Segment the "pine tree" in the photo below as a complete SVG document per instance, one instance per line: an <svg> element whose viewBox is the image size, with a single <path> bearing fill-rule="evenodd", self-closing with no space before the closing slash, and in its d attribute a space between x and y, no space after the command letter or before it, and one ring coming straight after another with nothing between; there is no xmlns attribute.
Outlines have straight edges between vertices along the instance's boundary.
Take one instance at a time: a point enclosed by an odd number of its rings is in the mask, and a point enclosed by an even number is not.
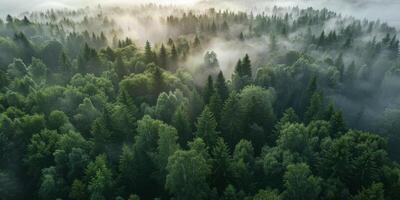
<svg viewBox="0 0 400 200"><path fill-rule="evenodd" d="M243 59L242 63L243 73L244 76L252 77L252 75L251 62L248 54L247 53Z"/></svg>
<svg viewBox="0 0 400 200"><path fill-rule="evenodd" d="M343 112L337 111L332 115L332 116L329 122L330 122L331 128L331 134L333 137L337 137L342 135L346 133L347 130L346 125L343 118L342 113Z"/></svg>
<svg viewBox="0 0 400 200"><path fill-rule="evenodd" d="M168 65L168 57L166 49L164 45L165 44L162 44L160 50L160 52L158 58L158 64L161 68L166 69Z"/></svg>
<svg viewBox="0 0 400 200"><path fill-rule="evenodd" d="M169 38L168 41L167 45L170 47L172 47L173 44L174 46L174 42L172 38Z"/></svg>
<svg viewBox="0 0 400 200"><path fill-rule="evenodd" d="M325 33L323 30L320 36L318 41L318 45L321 46L325 45Z"/></svg>
<svg viewBox="0 0 400 200"><path fill-rule="evenodd" d="M179 143L182 147L186 147L187 146L187 142L191 140L193 136L192 135L192 131L190 126L190 122L188 118L187 119L188 114L185 109L184 106L180 106L175 112L172 119L172 125L177 129L178 133L178 139Z"/></svg>
<svg viewBox="0 0 400 200"><path fill-rule="evenodd" d="M154 62L154 55L151 49L151 45L149 41L146 41L145 47L145 51L144 58L146 63L149 63Z"/></svg>
<svg viewBox="0 0 400 200"><path fill-rule="evenodd" d="M195 135L198 137L202 138L206 144L210 147L213 147L216 143L219 134L216 130L217 126L217 123L213 114L210 110L208 106L206 106L203 111L201 115L198 117L196 125L196 130Z"/></svg>
<svg viewBox="0 0 400 200"><path fill-rule="evenodd" d="M118 56L115 63L115 67L114 68L116 73L117 73L119 79L120 81L123 77L124 76L128 74L128 71L123 61L121 56Z"/></svg>
<svg viewBox="0 0 400 200"><path fill-rule="evenodd" d="M228 88L226 84L224 76L222 71L220 71L217 77L217 79L215 85L216 92L218 93L223 103L228 97L229 93Z"/></svg>
<svg viewBox="0 0 400 200"><path fill-rule="evenodd" d="M276 51L278 48L276 35L274 34L272 34L270 38L270 44L269 46L271 51Z"/></svg>
<svg viewBox="0 0 400 200"><path fill-rule="evenodd" d="M339 78L341 82L343 81L344 73L344 66L343 55L341 52L340 54L336 60L335 62L335 66L336 66L339 72Z"/></svg>
<svg viewBox="0 0 400 200"><path fill-rule="evenodd" d="M212 165L212 180L214 185L219 193L223 192L223 190L227 187L228 183L232 181L234 177L233 166L232 168L233 161L228 145L226 144L222 138L218 138L218 139L215 146L211 151L211 155L212 157L211 161Z"/></svg>
<svg viewBox="0 0 400 200"><path fill-rule="evenodd" d="M225 21L224 21L221 27L222 31L229 31L229 26L227 22Z"/></svg>
<svg viewBox="0 0 400 200"><path fill-rule="evenodd" d="M190 124L194 124L194 123L197 118L201 113L203 111L204 105L204 97L200 95L196 89L193 89L189 97L188 112L188 116Z"/></svg>
<svg viewBox="0 0 400 200"><path fill-rule="evenodd" d="M245 39L242 31L239 35L239 40L241 41L245 41Z"/></svg>
<svg viewBox="0 0 400 200"><path fill-rule="evenodd" d="M153 73L154 89L154 96L157 97L158 97L159 94L164 91L164 87L165 85L162 71L159 67L155 67L155 69Z"/></svg>
<svg viewBox="0 0 400 200"><path fill-rule="evenodd" d="M198 50L201 46L200 40L197 34L194 39L193 45L193 49L194 49Z"/></svg>
<svg viewBox="0 0 400 200"><path fill-rule="evenodd" d="M213 81L213 79L211 75L209 75L208 78L206 87L204 91L204 101L207 105L210 101L210 99L212 95L213 95L215 91Z"/></svg>
<svg viewBox="0 0 400 200"><path fill-rule="evenodd" d="M311 121L316 120L322 119L323 107L323 98L321 94L317 92L315 92L311 98L310 100L310 104L307 109L305 115L305 121L306 123L310 123Z"/></svg>
<svg viewBox="0 0 400 200"><path fill-rule="evenodd" d="M63 72L68 73L66 74L71 74L72 72L72 65L68 57L65 52L62 52L61 56L60 57L60 64L61 62Z"/></svg>
<svg viewBox="0 0 400 200"><path fill-rule="evenodd" d="M238 95L234 92L232 92L224 104L221 113L221 118L220 122L221 124L220 128L221 128L224 139L228 142L229 145L232 149L239 141L241 136L242 126L243 120L242 119L243 115L242 108L239 102Z"/></svg>
<svg viewBox="0 0 400 200"><path fill-rule="evenodd" d="M220 122L220 117L221 111L223 104L223 102L220 97L218 93L214 93L211 97L208 105L215 118L218 123Z"/></svg>
<svg viewBox="0 0 400 200"><path fill-rule="evenodd" d="M178 64L178 54L176 49L175 44L172 44L170 55L170 60L169 67L171 70L175 70L179 67L177 66Z"/></svg>
<svg viewBox="0 0 400 200"><path fill-rule="evenodd" d="M346 71L345 81L351 86L349 87L351 87L353 83L357 78L357 71L355 62L353 61L349 66Z"/></svg>
<svg viewBox="0 0 400 200"><path fill-rule="evenodd" d="M239 59L235 67L235 74L241 77L241 75L242 77L244 73L243 70L242 63L241 59Z"/></svg>
<svg viewBox="0 0 400 200"><path fill-rule="evenodd" d="M210 31L212 35L216 35L217 31L217 27L215 23L215 21L213 21L210 28Z"/></svg>

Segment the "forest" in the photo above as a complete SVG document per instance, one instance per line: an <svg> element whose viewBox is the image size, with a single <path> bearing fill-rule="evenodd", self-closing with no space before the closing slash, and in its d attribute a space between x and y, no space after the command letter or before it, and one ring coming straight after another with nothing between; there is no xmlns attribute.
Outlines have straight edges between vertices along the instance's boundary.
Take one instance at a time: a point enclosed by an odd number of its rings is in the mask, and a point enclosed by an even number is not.
<svg viewBox="0 0 400 200"><path fill-rule="evenodd" d="M25 12L19 15L7 15L0 19L0 200L38 199L49 200L61 199L84 200L145 200L149 199L200 200L395 200L400 198L400 60L398 29L383 21L356 18L324 9L273 6L261 12L249 12L211 8L186 8L170 5L146 4L128 7L96 5L77 9L53 9Z"/></svg>

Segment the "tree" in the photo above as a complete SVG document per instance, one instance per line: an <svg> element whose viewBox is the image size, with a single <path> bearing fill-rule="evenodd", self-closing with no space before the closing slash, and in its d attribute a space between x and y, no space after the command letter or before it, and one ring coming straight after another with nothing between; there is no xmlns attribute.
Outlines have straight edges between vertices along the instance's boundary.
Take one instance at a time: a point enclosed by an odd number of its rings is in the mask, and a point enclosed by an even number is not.
<svg viewBox="0 0 400 200"><path fill-rule="evenodd" d="M302 99L300 105L300 110L297 110L297 113L301 115L299 116L303 119L305 118L305 114L307 109L310 105L311 104L311 100L313 96L317 92L318 87L317 82L317 76L313 76L309 82L307 88L303 93L302 95Z"/></svg>
<svg viewBox="0 0 400 200"><path fill-rule="evenodd" d="M188 114L185 107L184 106L180 106L175 112L172 118L172 125L177 129L178 133L178 139L179 143L182 147L186 147L187 146L187 142L192 139L193 135L192 134L191 124L188 118Z"/></svg>
<svg viewBox="0 0 400 200"><path fill-rule="evenodd" d="M179 67L177 66L178 64L178 53L176 49L175 44L172 44L170 55L170 60L169 67L171 70L175 70Z"/></svg>
<svg viewBox="0 0 400 200"><path fill-rule="evenodd" d="M188 115L190 123L193 124L197 118L201 113L203 111L204 105L204 97L201 96L196 89L192 89L194 90L190 93L189 99L188 110Z"/></svg>
<svg viewBox="0 0 400 200"><path fill-rule="evenodd" d="M162 126L162 122L151 118L149 116L145 116L138 122L137 131L137 135L135 138L135 142L132 147L126 146L123 148L123 152L120 159L119 168L123 177L122 183L126 184L128 191L136 193L140 195L151 196L157 193L153 190L150 194L151 186L157 185L157 181L155 177L149 178L153 172L157 170L157 166L154 162L154 157L151 155L156 152L157 147L157 143L159 131L160 126Z"/></svg>
<svg viewBox="0 0 400 200"><path fill-rule="evenodd" d="M8 24L12 24L13 22L13 17L11 15L7 15L6 20L6 21Z"/></svg>
<svg viewBox="0 0 400 200"><path fill-rule="evenodd" d="M161 68L166 69L168 66L168 55L165 47L163 43L160 48L160 50L158 58L158 63Z"/></svg>
<svg viewBox="0 0 400 200"><path fill-rule="evenodd" d="M193 45L193 49L198 50L201 48L201 43L199 38L197 34L194 39Z"/></svg>
<svg viewBox="0 0 400 200"><path fill-rule="evenodd" d="M59 67L60 65L60 58L63 52L63 45L59 42L55 41L51 41L43 48L41 52L42 56L43 57L41 57L44 63L48 66L50 71L60 71Z"/></svg>
<svg viewBox="0 0 400 200"><path fill-rule="evenodd" d="M238 90L239 90L248 85L252 82L252 75L251 62L249 57L247 53L244 58L241 60L240 58L235 68L235 71L232 77L233 84L235 89Z"/></svg>
<svg viewBox="0 0 400 200"><path fill-rule="evenodd" d="M227 99L229 95L229 91L225 81L224 75L223 75L222 71L220 71L217 77L217 79L215 83L215 89L218 94L223 102Z"/></svg>
<svg viewBox="0 0 400 200"><path fill-rule="evenodd" d="M322 32L318 40L318 46L324 46L325 44L325 31L322 31Z"/></svg>
<svg viewBox="0 0 400 200"><path fill-rule="evenodd" d="M384 192L384 187L382 183L374 183L369 187L362 190L356 195L351 198L353 200L383 200L385 199Z"/></svg>
<svg viewBox="0 0 400 200"><path fill-rule="evenodd" d="M244 115L243 120L246 126L244 127L245 131L254 132L249 134L244 138L250 140L254 145L257 153L266 142L266 141L270 144L272 143L271 138L273 129L273 125L275 121L275 117L274 112L272 105L275 99L275 95L272 89L267 90L261 87L255 86L246 86L241 92L239 96L239 103L243 110Z"/></svg>
<svg viewBox="0 0 400 200"><path fill-rule="evenodd" d="M220 121L221 111L223 104L223 103L218 93L214 93L211 97L208 106L210 110L213 114L214 117L218 124Z"/></svg>
<svg viewBox="0 0 400 200"><path fill-rule="evenodd" d="M288 151L294 156L302 159L300 160L305 160L310 161L314 160L314 156L312 148L314 139L310 137L308 131L303 124L294 124L286 123L282 128L279 134L279 138L276 142L279 148L283 150Z"/></svg>
<svg viewBox="0 0 400 200"><path fill-rule="evenodd" d="M94 162L89 163L85 172L86 176L89 181L88 185L89 199L94 200L102 200L109 199L112 195L112 194L111 190L113 185L112 172L108 167L107 161L105 156L104 155L100 155L98 156L97 156Z"/></svg>
<svg viewBox="0 0 400 200"><path fill-rule="evenodd" d="M245 41L245 39L242 31L239 35L239 37L238 37L240 41Z"/></svg>
<svg viewBox="0 0 400 200"><path fill-rule="evenodd" d="M276 51L278 48L277 40L276 35L277 34L272 34L269 41L270 42L269 46L271 50L272 51Z"/></svg>
<svg viewBox="0 0 400 200"><path fill-rule="evenodd" d="M286 189L283 193L283 199L294 200L307 200L318 199L321 189L320 185L321 179L312 175L308 165L303 163L297 164L292 164L287 167L287 171L284 176L284 184Z"/></svg>
<svg viewBox="0 0 400 200"><path fill-rule="evenodd" d="M164 92L162 92L159 96L157 100L157 103L155 109L155 113L157 117L157 118L167 123L169 123L170 122L175 111L178 105L178 101L177 97L173 94L172 93L168 94Z"/></svg>
<svg viewBox="0 0 400 200"><path fill-rule="evenodd" d="M233 178L234 177L232 165L232 158L230 154L229 149L227 145L222 138L218 138L218 139L215 146L211 151L211 155L212 157L211 161L212 165L212 173L211 171L213 185L216 187L218 192L221 193L226 188Z"/></svg>
<svg viewBox="0 0 400 200"><path fill-rule="evenodd" d="M166 183L165 187L175 196L177 200L183 200L190 199L197 200L206 199L210 190L207 184L206 179L210 172L210 169L204 157L198 152L194 150L185 151L179 150L174 153L171 157L168 162L167 169Z"/></svg>
<svg viewBox="0 0 400 200"><path fill-rule="evenodd" d="M340 54L336 60L335 62L335 66L336 66L339 72L340 81L342 82L344 79L344 69L345 65L344 67L343 55L341 52Z"/></svg>
<svg viewBox="0 0 400 200"><path fill-rule="evenodd" d="M256 162L255 160L254 149L250 141L244 140L240 140L240 142L236 144L233 154L233 162L232 166L234 173L234 181L233 181L237 187L242 189L246 191L251 191L254 187L254 180Z"/></svg>
<svg viewBox="0 0 400 200"><path fill-rule="evenodd" d="M275 130L279 132L284 126L285 124L290 123L296 123L300 121L298 116L293 108L288 108L283 114L283 115L280 120L276 123L275 128Z"/></svg>
<svg viewBox="0 0 400 200"><path fill-rule="evenodd" d="M154 62L154 53L152 52L151 45L149 41L146 41L145 47L144 58L144 59L147 64L153 62Z"/></svg>
<svg viewBox="0 0 400 200"><path fill-rule="evenodd" d="M32 63L28 68L29 73L36 82L39 83L43 81L44 80L46 80L47 76L47 66L39 59L33 58L32 61Z"/></svg>
<svg viewBox="0 0 400 200"><path fill-rule="evenodd" d="M384 166L387 159L387 154L385 150L386 146L386 143L384 139L376 135L359 131L354 131L352 130L336 139L326 141L322 146L321 158L319 165L322 171L323 177L336 177L345 184L351 193L358 191L363 187L365 187L375 182L379 181L379 176L382 172L382 168L375 166Z"/></svg>
<svg viewBox="0 0 400 200"><path fill-rule="evenodd" d="M242 136L243 126L243 113L242 108L239 103L239 99L237 94L234 92L232 92L226 101L222 108L221 115L220 128L221 126L222 135L232 149L236 144L237 144Z"/></svg>
<svg viewBox="0 0 400 200"><path fill-rule="evenodd" d="M77 113L73 118L77 129L84 133L88 133L90 131L92 124L101 114L94 106L89 98L85 98L82 103L83 104L79 104L78 108Z"/></svg>
<svg viewBox="0 0 400 200"><path fill-rule="evenodd" d="M154 95L157 97L160 93L164 91L165 85L165 83L162 70L158 67L156 66L152 75L153 81L153 85Z"/></svg>
<svg viewBox="0 0 400 200"><path fill-rule="evenodd" d="M341 111L337 111L333 113L333 114L329 120L331 127L331 135L334 137L336 137L344 134L347 130L346 125L342 116L342 115Z"/></svg>
<svg viewBox="0 0 400 200"><path fill-rule="evenodd" d="M213 79L211 75L209 75L208 78L206 88L204 90L204 101L207 105L209 103L211 98L215 91L213 81Z"/></svg>
<svg viewBox="0 0 400 200"><path fill-rule="evenodd" d="M128 69L127 69L123 60L121 56L118 56L114 65L114 68L118 76L119 80L122 80L123 76L127 75L128 73Z"/></svg>
<svg viewBox="0 0 400 200"><path fill-rule="evenodd" d="M58 194L57 194L60 188L58 187L62 185L58 185L55 175L55 171L54 167L50 167L52 168L47 168L42 170L42 175L41 182L39 190L39 197L42 199L56 199Z"/></svg>
<svg viewBox="0 0 400 200"><path fill-rule="evenodd" d="M155 162L158 166L158 172L157 174L160 180L160 185L165 185L165 178L167 174L166 169L168 162L169 157L173 155L180 148L178 144L177 143L178 137L177 132L175 128L170 126L161 126L159 129L159 138L157 142L158 147L154 157L155 161Z"/></svg>
<svg viewBox="0 0 400 200"><path fill-rule="evenodd" d="M57 147L57 144L61 136L55 131L51 131L46 129L38 133L33 135L28 146L27 151L27 157L25 161L29 167L29 173L34 176L39 175L42 169L52 165L54 162L54 158L53 154Z"/></svg>
<svg viewBox="0 0 400 200"><path fill-rule="evenodd" d="M278 192L279 191L273 190L259 190L257 194L253 197L253 200L281 200L281 198Z"/></svg>
<svg viewBox="0 0 400 200"><path fill-rule="evenodd" d="M212 113L208 107L209 106L206 106L200 116L198 117L196 125L196 130L195 135L198 137L202 138L208 146L213 147L216 143L219 132L216 131L217 125L217 123Z"/></svg>
<svg viewBox="0 0 400 200"><path fill-rule="evenodd" d="M252 76L251 62L248 54L246 54L242 61L242 68L243 76L253 77Z"/></svg>
<svg viewBox="0 0 400 200"><path fill-rule="evenodd" d="M244 193L242 192L237 192L235 188L232 185L228 185L225 190L222 196L222 200L239 200L244 198Z"/></svg>
<svg viewBox="0 0 400 200"><path fill-rule="evenodd" d="M317 92L315 92L312 96L310 100L310 104L307 109L305 115L305 122L308 123L314 120L322 119L323 117L323 110L324 112L323 103L323 98L321 94Z"/></svg>

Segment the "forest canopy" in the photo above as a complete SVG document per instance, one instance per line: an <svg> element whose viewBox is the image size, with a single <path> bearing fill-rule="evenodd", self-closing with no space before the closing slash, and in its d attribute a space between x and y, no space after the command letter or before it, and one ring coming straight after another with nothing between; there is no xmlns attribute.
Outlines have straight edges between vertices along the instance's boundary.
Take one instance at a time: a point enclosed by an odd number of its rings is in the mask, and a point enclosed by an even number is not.
<svg viewBox="0 0 400 200"><path fill-rule="evenodd" d="M342 199L357 200L397 200L400 194L400 66L398 30L385 22L350 17L325 9L290 7L273 7L262 12L250 12L214 9L193 9L162 5L150 4L130 7L106 6L95 6L78 9L52 9L5 16L0 23L0 199L83 199L100 200L104 199L127 200L149 199L284 200Z"/></svg>

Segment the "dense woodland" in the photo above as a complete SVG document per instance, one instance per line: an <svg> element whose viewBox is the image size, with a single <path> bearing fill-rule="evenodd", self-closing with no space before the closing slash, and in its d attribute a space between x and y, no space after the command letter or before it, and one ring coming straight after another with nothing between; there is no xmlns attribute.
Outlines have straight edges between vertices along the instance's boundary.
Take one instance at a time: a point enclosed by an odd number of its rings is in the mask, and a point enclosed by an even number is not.
<svg viewBox="0 0 400 200"><path fill-rule="evenodd" d="M100 200L104 199L127 200L149 199L288 200L338 199L367 200L399 199L400 191L400 88L399 42L396 29L383 22L354 19L326 10L275 7L262 13L247 13L224 10L190 10L152 5L131 8L99 7L76 10L52 10L28 13L18 16L6 16L0 23L0 199L83 199ZM217 41L244 47L239 57L220 58L211 47ZM120 14L137 23L128 29L164 27L136 37L130 37L126 27L118 22ZM228 66L221 66L223 59L235 64Z"/></svg>

